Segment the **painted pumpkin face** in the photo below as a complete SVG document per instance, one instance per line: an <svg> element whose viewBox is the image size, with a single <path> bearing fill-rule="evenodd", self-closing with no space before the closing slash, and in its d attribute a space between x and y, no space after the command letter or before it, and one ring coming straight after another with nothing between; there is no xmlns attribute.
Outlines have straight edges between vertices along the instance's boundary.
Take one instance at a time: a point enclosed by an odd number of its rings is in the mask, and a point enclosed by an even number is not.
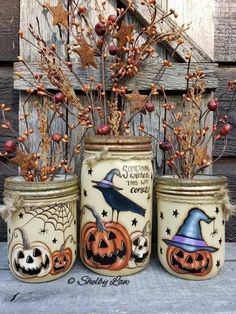
<svg viewBox="0 0 236 314"><path fill-rule="evenodd" d="M21 278L27 278L42 277L47 275L50 271L52 266L52 262L51 255L49 248L44 244L40 242L33 242L29 244L29 247L25 248L23 244L17 244L13 247L12 251L11 264L12 270L14 271L15 275Z"/></svg>
<svg viewBox="0 0 236 314"><path fill-rule="evenodd" d="M167 260L170 267L174 272L181 274L190 274L196 276L204 276L208 274L211 270L212 268L212 255L211 253L207 251L203 251L187 252L182 249L173 246L169 246L168 250L167 251Z"/></svg>
<svg viewBox="0 0 236 314"><path fill-rule="evenodd" d="M71 265L72 261L72 252L70 248L66 248L65 250L61 251L56 251L52 253L52 268L51 273L52 275L56 275L67 270L68 270Z"/></svg>
<svg viewBox="0 0 236 314"><path fill-rule="evenodd" d="M126 267L128 263L131 253L131 243L129 235L127 231L121 224L112 222L108 222L104 223L105 230L101 231L98 230L96 223L90 222L83 227L81 238L82 239L81 252L81 257L85 264L94 268L114 270L119 270Z"/></svg>

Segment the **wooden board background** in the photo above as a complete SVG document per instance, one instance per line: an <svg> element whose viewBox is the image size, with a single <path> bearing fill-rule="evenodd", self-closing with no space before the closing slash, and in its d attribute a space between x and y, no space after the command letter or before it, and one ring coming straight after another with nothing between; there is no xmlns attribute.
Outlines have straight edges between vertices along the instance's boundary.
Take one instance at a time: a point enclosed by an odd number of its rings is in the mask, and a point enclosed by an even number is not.
<svg viewBox="0 0 236 314"><path fill-rule="evenodd" d="M215 54L215 60L219 62L219 68L218 75L220 79L220 87L217 93L220 93L226 81L230 78L236 79L235 56L235 50L236 42L235 35L233 31L236 27L236 22L233 17L236 10L236 0L229 1L211 0L204 1L204 3L194 0L184 0L180 2L179 0L160 0L159 3L164 10L171 8L176 8L180 17L180 23L192 22L192 28L187 32L197 43L213 60ZM10 116L17 126L18 106L18 92L13 90L13 62L17 60L18 53L18 38L17 33L19 26L19 8L20 2L13 0L1 0L0 17L0 37L1 41L0 50L0 103L7 103L13 106L14 110ZM235 130L230 139L230 143L226 153L226 157L216 164L213 171L220 174L224 174L228 176L232 197L236 202L236 153ZM227 227L227 240L232 241L236 241L236 218L231 220ZM3 184L3 178L11 173L0 165L0 201L2 196ZM5 224L0 220L0 241L6 241ZM9 134L0 131L0 147ZM32 3L36 4L36 0L22 0L25 4L25 8ZM26 10L24 21L32 17L33 11L30 13ZM23 47L26 55L32 60L32 52ZM231 115L236 127L236 112L232 110ZM213 154L217 155L221 149L218 144ZM163 48L163 56L168 53ZM162 156L157 156L160 164ZM153 131L155 130L152 125Z"/></svg>

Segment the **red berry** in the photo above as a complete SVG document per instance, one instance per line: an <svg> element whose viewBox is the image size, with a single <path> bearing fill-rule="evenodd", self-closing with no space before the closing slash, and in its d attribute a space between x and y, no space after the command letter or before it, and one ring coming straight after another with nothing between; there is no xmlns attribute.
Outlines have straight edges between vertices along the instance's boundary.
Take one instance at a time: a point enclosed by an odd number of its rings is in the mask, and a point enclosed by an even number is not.
<svg viewBox="0 0 236 314"><path fill-rule="evenodd" d="M109 47L109 51L110 55L117 55L118 51L118 47L116 45L112 45Z"/></svg>
<svg viewBox="0 0 236 314"><path fill-rule="evenodd" d="M145 107L146 111L151 112L153 112L155 109L155 105L153 103L149 102L145 104Z"/></svg>
<svg viewBox="0 0 236 314"><path fill-rule="evenodd" d="M211 111L216 111L218 109L219 105L219 103L217 99L213 99L209 101L207 107L208 105L208 109Z"/></svg>
<svg viewBox="0 0 236 314"><path fill-rule="evenodd" d="M54 135L53 133L51 137L52 139L52 140L58 143L62 140L62 135L58 133L54 133Z"/></svg>
<svg viewBox="0 0 236 314"><path fill-rule="evenodd" d="M224 136L230 133L232 129L232 126L229 124L225 124L220 130L220 135L223 136Z"/></svg>
<svg viewBox="0 0 236 314"><path fill-rule="evenodd" d="M98 127L97 132L98 135L107 135L110 131L110 127L107 125L102 125Z"/></svg>
<svg viewBox="0 0 236 314"><path fill-rule="evenodd" d="M168 140L164 140L163 142L160 142L159 147L162 151L168 151L172 149L172 145L171 144Z"/></svg>
<svg viewBox="0 0 236 314"><path fill-rule="evenodd" d="M15 151L16 149L16 141L14 140L7 140L4 144L4 151L8 152L6 153L11 153Z"/></svg>
<svg viewBox="0 0 236 314"><path fill-rule="evenodd" d="M114 24L116 22L117 18L117 16L115 15L109 15L108 17L108 21L110 24Z"/></svg>
<svg viewBox="0 0 236 314"><path fill-rule="evenodd" d="M95 27L95 31L98 36L104 36L106 32L106 28L105 24L104 24L100 22L96 24Z"/></svg>
<svg viewBox="0 0 236 314"><path fill-rule="evenodd" d="M65 98L64 94L61 92L56 93L53 97L53 101L56 103L62 102Z"/></svg>

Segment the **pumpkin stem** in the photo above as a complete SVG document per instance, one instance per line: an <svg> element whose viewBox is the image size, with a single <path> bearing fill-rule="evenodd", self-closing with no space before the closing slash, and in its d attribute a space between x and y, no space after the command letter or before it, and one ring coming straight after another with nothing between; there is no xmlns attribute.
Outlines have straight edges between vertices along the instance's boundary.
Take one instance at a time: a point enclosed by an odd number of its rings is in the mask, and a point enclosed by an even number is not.
<svg viewBox="0 0 236 314"><path fill-rule="evenodd" d="M96 219L96 223L98 231L100 232L104 232L106 229L101 219L95 209L95 208L89 205L84 205L83 208L85 208L89 209L92 213L95 219Z"/></svg>
<svg viewBox="0 0 236 314"><path fill-rule="evenodd" d="M148 226L150 229L150 221L146 221L148 222L144 225L142 232L142 235L145 236L148 232Z"/></svg>
<svg viewBox="0 0 236 314"><path fill-rule="evenodd" d="M75 245L75 241L72 235L69 235L65 240L60 249L61 252L65 250L65 247L67 242L71 237L71 243L72 241Z"/></svg>
<svg viewBox="0 0 236 314"><path fill-rule="evenodd" d="M29 241L25 231L23 229L19 228L15 228L14 231L14 232L18 230L20 232L22 239L23 244L23 248L26 250L30 249Z"/></svg>

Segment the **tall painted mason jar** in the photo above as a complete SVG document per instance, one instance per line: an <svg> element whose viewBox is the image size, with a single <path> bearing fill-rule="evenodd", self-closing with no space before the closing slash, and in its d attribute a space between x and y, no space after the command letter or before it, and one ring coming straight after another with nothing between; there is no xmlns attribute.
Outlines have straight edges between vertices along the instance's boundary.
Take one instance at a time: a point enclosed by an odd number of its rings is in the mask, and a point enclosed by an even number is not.
<svg viewBox="0 0 236 314"><path fill-rule="evenodd" d="M79 188L78 187L78 177L68 175L66 179L64 175L60 175L50 182L26 182L20 177L10 177L5 180L4 189L4 193L5 209L2 211L7 221L8 239L8 257L10 269L12 273L16 278L25 282L36 283L50 281L59 278L68 272L71 268L76 258L77 228L77 201Z"/></svg>
<svg viewBox="0 0 236 314"><path fill-rule="evenodd" d="M159 177L156 181L156 185L158 230L158 254L161 265L170 273L183 279L200 280L209 279L217 275L224 263L225 249L225 223L228 213L227 208L228 198L226 178L222 176L200 175L191 180L179 179L168 176Z"/></svg>
<svg viewBox="0 0 236 314"><path fill-rule="evenodd" d="M80 229L80 255L83 262L88 268L95 272L104 275L115 276L122 275L120 276L130 275L140 271L148 264L150 258L151 246L152 204L152 192L153 180L151 140L147 137L121 137L95 136L85 138L85 150L81 178L81 206Z"/></svg>

